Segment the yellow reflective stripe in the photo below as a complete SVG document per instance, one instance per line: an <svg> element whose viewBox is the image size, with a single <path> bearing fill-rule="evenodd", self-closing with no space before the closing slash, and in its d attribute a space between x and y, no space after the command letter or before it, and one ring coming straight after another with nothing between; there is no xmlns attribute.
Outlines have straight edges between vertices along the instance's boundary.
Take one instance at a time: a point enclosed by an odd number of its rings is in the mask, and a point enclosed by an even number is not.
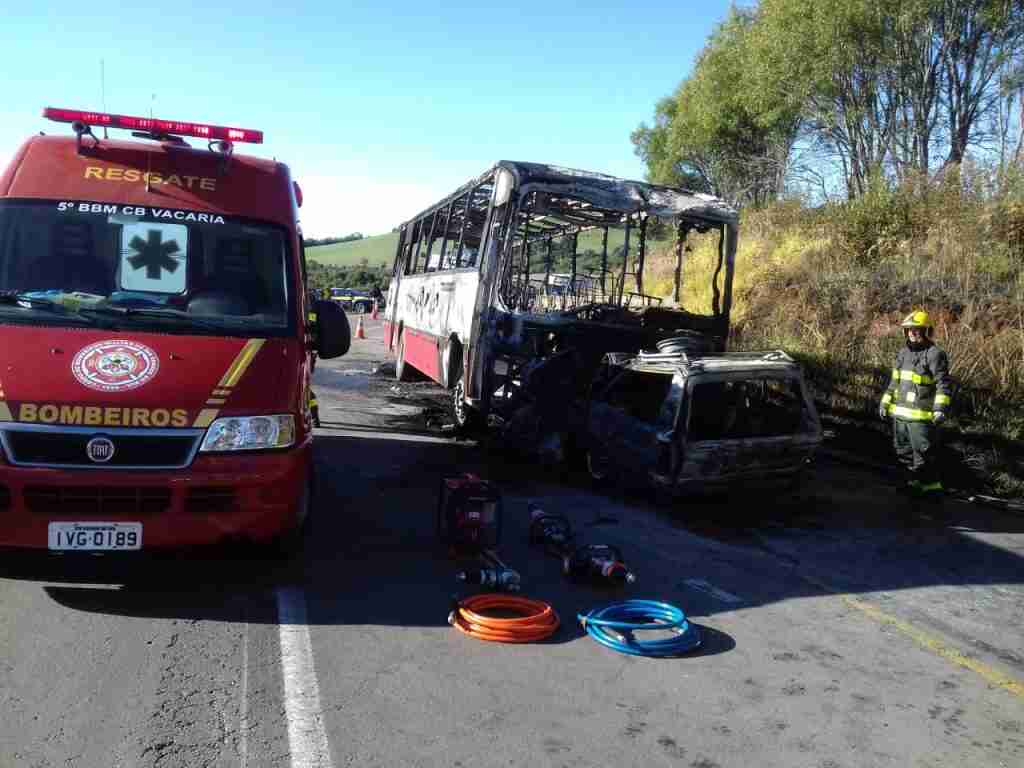
<svg viewBox="0 0 1024 768"><path fill-rule="evenodd" d="M932 412L903 406L893 406L891 411L894 416L915 421L930 421L932 418Z"/></svg>
<svg viewBox="0 0 1024 768"><path fill-rule="evenodd" d="M886 392L883 396L881 401L884 406L892 402L892 393Z"/></svg>
<svg viewBox="0 0 1024 768"><path fill-rule="evenodd" d="M239 353L220 381L218 387L232 387L236 385L266 341L265 339L251 339L245 345Z"/></svg>
<svg viewBox="0 0 1024 768"><path fill-rule="evenodd" d="M193 425L194 428L206 428L213 422L219 412L219 409L203 409L199 414Z"/></svg>
<svg viewBox="0 0 1024 768"><path fill-rule="evenodd" d="M939 491L943 490L943 486L941 482L937 481L929 483L920 485L920 490L928 492L931 491Z"/></svg>
<svg viewBox="0 0 1024 768"><path fill-rule="evenodd" d="M891 377L893 381L899 381L900 379L900 370L898 369L892 369L892 373Z"/></svg>
<svg viewBox="0 0 1024 768"><path fill-rule="evenodd" d="M916 401L916 393L913 391L908 391L906 394L906 400L908 403L912 403Z"/></svg>
<svg viewBox="0 0 1024 768"><path fill-rule="evenodd" d="M935 396L934 402L936 406L947 405L951 403L951 397L945 394L940 393Z"/></svg>
<svg viewBox="0 0 1024 768"><path fill-rule="evenodd" d="M897 380L910 381L916 384L934 384L934 379L929 374L919 374L911 370L901 370L903 371L893 370L893 378Z"/></svg>

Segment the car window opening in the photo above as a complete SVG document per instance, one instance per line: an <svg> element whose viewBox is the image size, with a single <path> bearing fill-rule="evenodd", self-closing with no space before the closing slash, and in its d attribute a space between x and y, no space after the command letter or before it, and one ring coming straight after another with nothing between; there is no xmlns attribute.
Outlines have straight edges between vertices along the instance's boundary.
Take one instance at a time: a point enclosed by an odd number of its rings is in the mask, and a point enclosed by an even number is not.
<svg viewBox="0 0 1024 768"><path fill-rule="evenodd" d="M671 377L662 374L625 370L611 383L604 397L609 405L622 409L631 417L647 424L654 425L659 423L663 402L665 401L672 383Z"/></svg>
<svg viewBox="0 0 1024 768"><path fill-rule="evenodd" d="M764 378L698 383L693 387L689 433L690 439L695 441L773 437L788 435L801 431L805 426L808 416L805 403L796 380Z"/></svg>

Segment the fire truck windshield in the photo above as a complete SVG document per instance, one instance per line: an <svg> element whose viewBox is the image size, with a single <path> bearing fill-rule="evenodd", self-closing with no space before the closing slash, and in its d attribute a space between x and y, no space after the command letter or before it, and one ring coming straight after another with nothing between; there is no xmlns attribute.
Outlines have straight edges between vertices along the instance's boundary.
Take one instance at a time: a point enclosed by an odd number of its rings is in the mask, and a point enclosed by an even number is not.
<svg viewBox="0 0 1024 768"><path fill-rule="evenodd" d="M68 322L101 322L105 326L187 333L237 335L286 335L291 329L293 290L288 266L290 251L283 228L221 214L119 203L115 204L80 201L9 201L0 202L0 295L0 323L52 325Z"/></svg>

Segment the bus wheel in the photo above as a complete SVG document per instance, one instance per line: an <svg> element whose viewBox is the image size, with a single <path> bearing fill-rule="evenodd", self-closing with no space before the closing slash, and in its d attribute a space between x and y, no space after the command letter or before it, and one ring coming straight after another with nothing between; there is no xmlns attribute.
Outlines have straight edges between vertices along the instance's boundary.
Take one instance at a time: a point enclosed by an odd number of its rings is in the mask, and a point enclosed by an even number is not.
<svg viewBox="0 0 1024 768"><path fill-rule="evenodd" d="M411 367L406 364L405 355L405 334L404 328L399 330L399 335L396 354L396 360L395 371L396 379L400 382L408 382L413 380L413 373Z"/></svg>
<svg viewBox="0 0 1024 768"><path fill-rule="evenodd" d="M456 340L452 338L445 346L442 354L441 363L442 385L447 389L452 389L454 385L460 378L462 374L462 367L463 361L461 344Z"/></svg>

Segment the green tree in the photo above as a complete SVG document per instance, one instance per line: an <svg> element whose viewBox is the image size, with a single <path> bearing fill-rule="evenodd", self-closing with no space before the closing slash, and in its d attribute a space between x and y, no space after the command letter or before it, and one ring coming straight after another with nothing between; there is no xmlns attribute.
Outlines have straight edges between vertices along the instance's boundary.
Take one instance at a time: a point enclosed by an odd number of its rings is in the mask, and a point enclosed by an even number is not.
<svg viewBox="0 0 1024 768"><path fill-rule="evenodd" d="M762 203L774 198L782 191L792 148L800 122L800 111L792 105L777 105L766 109L752 96L751 41L758 19L756 11L734 9L713 33L697 60L692 74L681 83L674 95L657 103L653 128L642 123L631 137L637 153L647 163L649 180L657 182L688 186L713 193L735 203Z"/></svg>
<svg viewBox="0 0 1024 768"><path fill-rule="evenodd" d="M924 174L934 170L936 156L946 163L961 163L969 146L987 141L987 123L999 107L999 74L1020 50L1024 35L1024 8L1019 0L762 0L750 45L755 113L779 104L802 114L805 139L838 164L850 197L864 194L876 176L904 176L909 168Z"/></svg>

